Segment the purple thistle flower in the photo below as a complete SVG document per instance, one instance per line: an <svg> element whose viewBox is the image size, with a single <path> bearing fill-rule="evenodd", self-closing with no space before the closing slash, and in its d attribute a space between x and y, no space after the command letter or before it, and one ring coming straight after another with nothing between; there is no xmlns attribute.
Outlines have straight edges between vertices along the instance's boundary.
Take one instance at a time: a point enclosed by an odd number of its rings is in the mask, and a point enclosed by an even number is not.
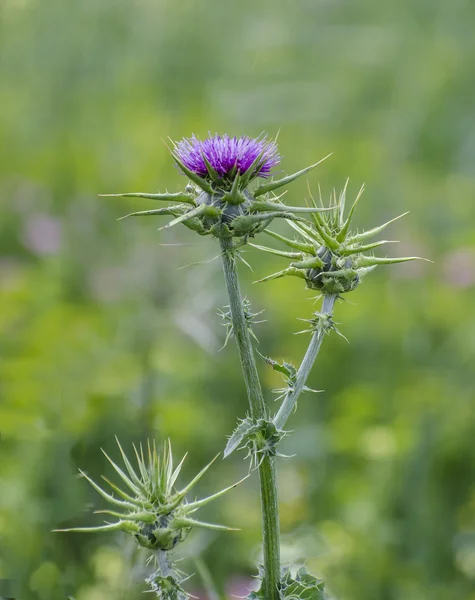
<svg viewBox="0 0 475 600"><path fill-rule="evenodd" d="M236 174L242 175L247 172L260 157L260 161L255 165L255 169L250 178L261 177L266 178L270 176L270 170L280 162L276 141L267 141L266 137L250 138L246 136L236 137L223 136L219 135L211 136L202 141L194 135L190 138L185 138L175 144L174 154L185 167L202 178L209 179L211 175L209 167L215 171L215 175L222 179L234 179Z"/></svg>

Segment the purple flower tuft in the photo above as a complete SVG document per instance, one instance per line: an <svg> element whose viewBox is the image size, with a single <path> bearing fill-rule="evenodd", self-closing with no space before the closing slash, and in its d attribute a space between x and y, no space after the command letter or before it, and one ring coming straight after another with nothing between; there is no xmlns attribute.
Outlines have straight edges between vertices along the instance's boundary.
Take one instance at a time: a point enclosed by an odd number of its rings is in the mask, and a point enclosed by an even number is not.
<svg viewBox="0 0 475 600"><path fill-rule="evenodd" d="M210 178L206 163L206 160L220 178L232 178L232 170L236 166L236 173L243 175L249 169L257 158L261 156L262 160L252 177L269 177L271 169L280 162L277 145L274 141L267 141L266 137L250 138L246 136L234 137L216 135L209 137L203 141L194 136L190 138L185 138L175 144L174 153L178 159L191 171L203 178Z"/></svg>

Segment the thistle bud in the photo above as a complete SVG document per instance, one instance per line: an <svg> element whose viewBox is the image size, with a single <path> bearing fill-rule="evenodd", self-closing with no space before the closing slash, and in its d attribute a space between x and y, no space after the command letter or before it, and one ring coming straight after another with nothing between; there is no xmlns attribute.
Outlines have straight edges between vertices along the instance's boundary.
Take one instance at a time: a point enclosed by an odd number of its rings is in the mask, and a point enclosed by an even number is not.
<svg viewBox="0 0 475 600"><path fill-rule="evenodd" d="M167 552L172 550L184 540L193 527L198 527L216 530L232 530L225 526L207 523L197 520L192 516L200 507L217 498L236 486L239 482L204 499L188 502L186 496L206 472L217 457L201 470L189 484L179 490L175 486L185 458L174 468L170 441L164 444L163 452L159 454L154 443L148 445L146 455L141 446L138 450L134 445L137 467L134 468L117 440L126 471L121 468L104 453L111 464L128 489L125 491L105 478L104 479L116 495L111 494L104 490L87 475L81 471L82 475L105 500L117 509L96 511L116 518L115 522L92 527L73 528L59 531L90 532L113 531L123 531L131 535L140 546L154 551Z"/></svg>
<svg viewBox="0 0 475 600"><path fill-rule="evenodd" d="M267 247L251 244L257 249L284 257L292 259L288 268L266 277L260 281L275 279L288 275L296 276L304 279L308 288L319 291L325 295L338 295L352 291L358 286L363 276L377 266L383 264L390 264L415 260L427 260L416 257L384 258L365 253L391 241L385 240L367 243L366 240L379 233L390 224L406 214L401 215L376 228L358 233L351 231L350 226L356 206L364 190L363 185L346 218L344 214L346 191L346 185L338 199L335 193L332 195L329 208L335 210L325 213L311 213L311 221L296 222L288 220L289 224L298 234L298 239L289 239L270 230L266 230L267 234L288 246L294 251L282 251ZM319 204L312 198L313 206L323 208L323 203L320 196Z"/></svg>
<svg viewBox="0 0 475 600"><path fill-rule="evenodd" d="M106 195L140 197L177 203L162 209L135 212L128 216L172 215L176 217L162 228L168 228L181 223L202 235L212 235L218 238L240 238L242 242L262 231L276 218L302 220L294 213L317 213L330 209L315 207L294 207L283 204L280 196L275 196L274 191L293 181L318 165L321 161L293 174L278 180L271 179L271 170L280 163L277 144L263 136L256 138L214 135L202 141L195 136L183 139L173 145L172 156L180 172L190 180L183 193L149 194L145 193L106 194ZM258 178L270 179L267 183L252 187L251 184Z"/></svg>

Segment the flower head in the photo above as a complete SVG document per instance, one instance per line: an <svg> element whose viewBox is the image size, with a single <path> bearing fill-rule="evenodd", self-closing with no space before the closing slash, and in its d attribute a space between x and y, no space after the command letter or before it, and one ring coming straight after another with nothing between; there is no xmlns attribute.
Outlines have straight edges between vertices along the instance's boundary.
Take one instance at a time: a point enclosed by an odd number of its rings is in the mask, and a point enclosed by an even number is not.
<svg viewBox="0 0 475 600"><path fill-rule="evenodd" d="M175 144L174 149L174 156L191 171L202 178L211 180L222 179L224 184L232 182L236 175L243 175L250 170L250 179L257 177L269 177L271 169L280 162L276 141L267 141L266 137L250 138L246 136L236 137L230 137L226 134L211 136L202 141L194 135L190 138L185 138Z"/></svg>
<svg viewBox="0 0 475 600"><path fill-rule="evenodd" d="M317 207L287 206L274 192L305 174L322 162L325 158L306 168L277 180L271 179L251 189L250 185L257 177L270 178L272 168L280 162L277 144L263 136L257 138L221 136L217 135L201 140L194 135L173 144L172 155L178 168L191 180L183 192L150 194L141 192L105 195L138 197L174 203L161 209L135 212L128 216L168 215L174 217L164 228L168 228L181 223L201 235L212 235L218 238L240 238L240 244L246 243L247 239L262 231L276 218L303 220L299 213L309 213L325 211L330 209Z"/></svg>
<svg viewBox="0 0 475 600"><path fill-rule="evenodd" d="M289 267L259 281L275 279L287 275L297 276L305 280L308 288L320 291L322 294L337 295L354 290L359 283L363 275L380 265L404 262L415 260L427 260L416 257L403 257L399 258L377 257L372 254L372 250L391 241L385 240L368 243L367 240L383 231L387 226L407 213L399 216L379 226L367 231L353 232L350 227L355 208L364 190L363 185L346 218L344 214L346 191L346 185L338 199L334 192L329 205L336 210L326 213L311 213L312 222L288 222L298 235L297 239L290 239L266 229L268 234L292 249L292 251L283 251L267 247L254 245L258 249L281 256L292 259ZM312 198L313 205L324 206L320 196L319 204Z"/></svg>

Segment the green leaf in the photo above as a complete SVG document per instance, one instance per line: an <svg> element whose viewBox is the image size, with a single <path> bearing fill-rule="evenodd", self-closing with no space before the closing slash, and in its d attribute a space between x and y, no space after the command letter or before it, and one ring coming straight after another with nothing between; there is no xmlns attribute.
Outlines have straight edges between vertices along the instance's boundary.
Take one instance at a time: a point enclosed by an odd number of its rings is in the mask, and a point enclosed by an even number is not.
<svg viewBox="0 0 475 600"><path fill-rule="evenodd" d="M265 356L259 353L260 355L267 364L271 365L274 370L284 375L289 381L293 381L296 377L297 371L296 367L290 363L285 362L279 363L273 359Z"/></svg>
<svg viewBox="0 0 475 600"><path fill-rule="evenodd" d="M231 436L228 441L224 451L224 458L226 458L235 450L241 445L243 441L252 431L255 426L255 421L250 417L248 417L242 420L241 420Z"/></svg>
<svg viewBox="0 0 475 600"><path fill-rule="evenodd" d="M281 591L280 595L282 600L326 600L324 588L325 584L322 580L318 579L306 571L305 567L301 567L297 573L295 579L291 576L290 570L285 570L281 582Z"/></svg>

